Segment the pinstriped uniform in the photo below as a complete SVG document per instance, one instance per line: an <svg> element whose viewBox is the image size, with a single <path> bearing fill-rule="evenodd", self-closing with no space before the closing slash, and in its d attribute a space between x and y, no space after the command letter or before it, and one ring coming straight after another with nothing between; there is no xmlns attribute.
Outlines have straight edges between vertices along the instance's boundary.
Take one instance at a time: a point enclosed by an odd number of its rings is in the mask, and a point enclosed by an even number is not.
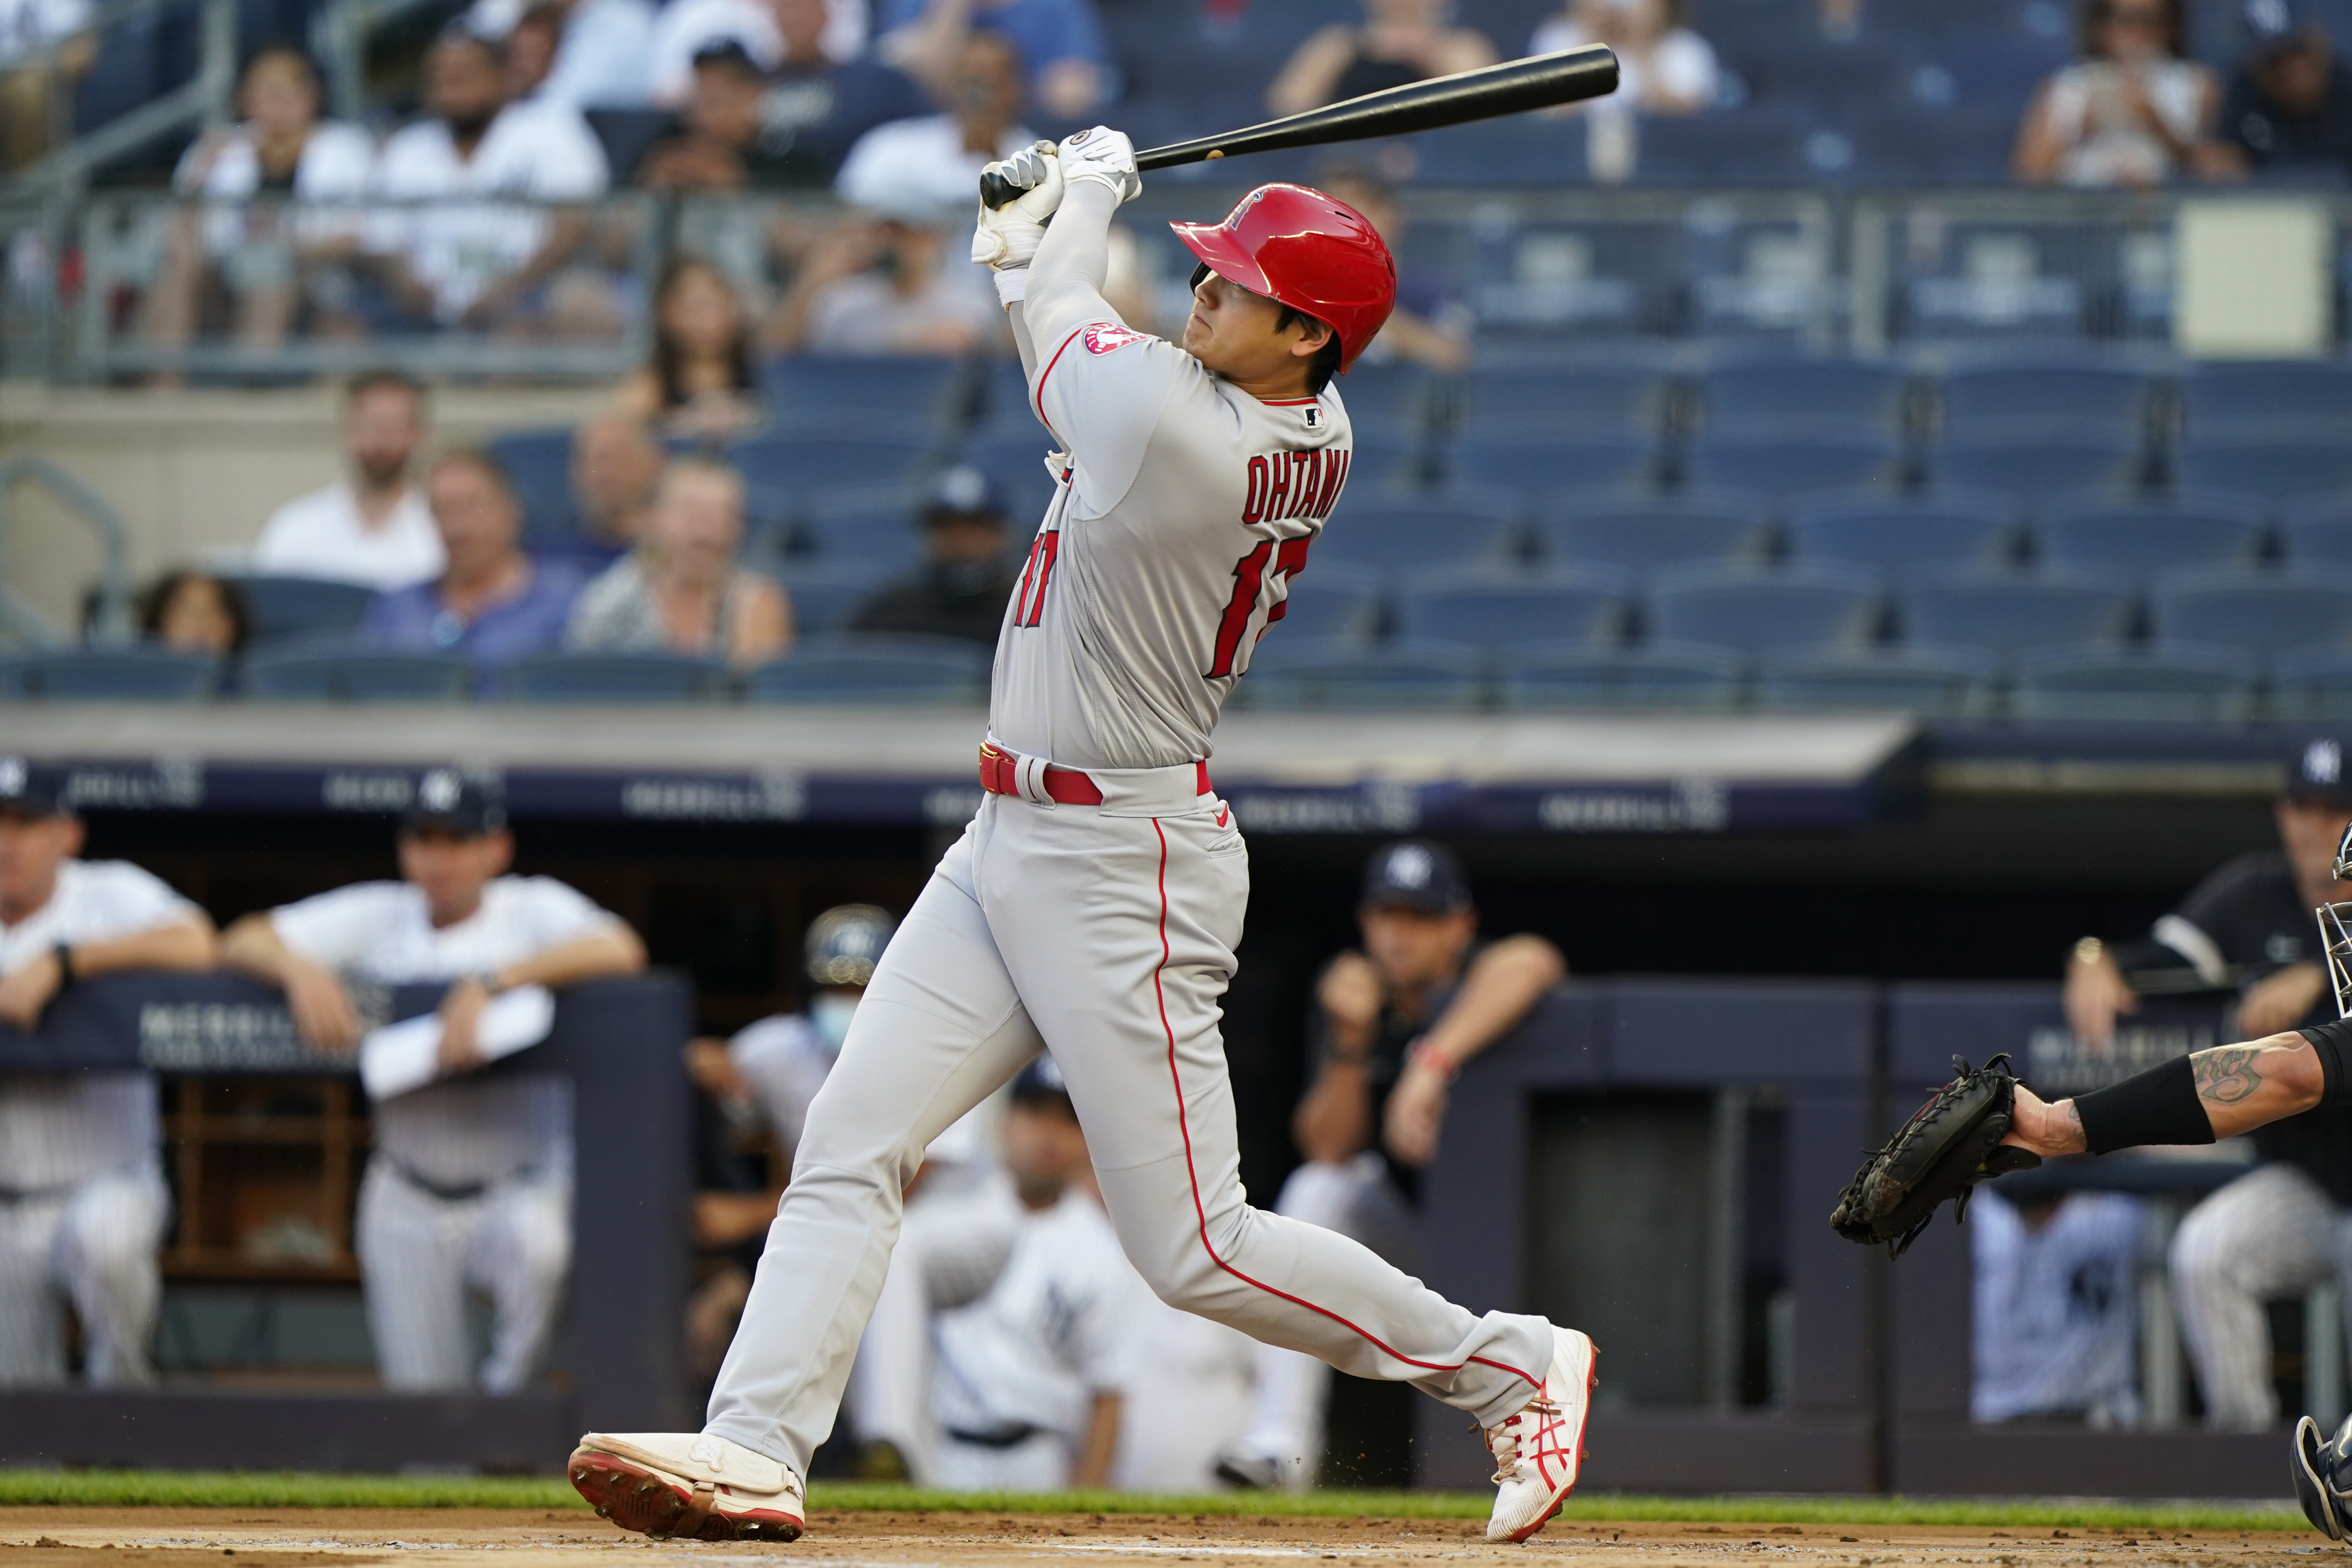
<svg viewBox="0 0 2352 1568"><path fill-rule="evenodd" d="M2268 1430L2280 1417L2271 1377L2271 1341L2263 1304L2339 1279L2352 1300L2352 1214L2337 1206L2316 1181L2294 1164L2265 1163L2210 1195L2186 1216L2173 1238L2170 1262L2183 1338L2194 1361L2210 1425L2230 1429Z"/></svg>
<svg viewBox="0 0 2352 1568"><path fill-rule="evenodd" d="M96 1384L149 1381L146 1348L161 1297L154 1253L163 1239L170 1205L161 1173L155 1084L148 1074L131 1072L0 1079L0 1385L58 1384L66 1374L63 1302L70 1299L89 1347L89 1374ZM69 860L60 865L53 894L39 910L13 926L0 925L0 973L13 972L62 942L102 942L200 918L199 912L155 876L131 863Z"/></svg>
<svg viewBox="0 0 2352 1568"><path fill-rule="evenodd" d="M372 1333L386 1385L404 1389L462 1389L476 1378L488 1392L509 1393L526 1383L546 1344L570 1263L572 1154L571 1084L560 1075L522 1073L436 1083L373 1107L374 1150L359 1193L355 1238ZM582 894L551 878L500 877L487 885L476 913L448 927L433 927L423 892L400 881L355 884L274 910L270 924L289 952L351 977L387 984L442 982L508 966L617 921ZM488 1292L495 1308L491 1349L478 1371L472 1367L464 1295L468 1285Z"/></svg>

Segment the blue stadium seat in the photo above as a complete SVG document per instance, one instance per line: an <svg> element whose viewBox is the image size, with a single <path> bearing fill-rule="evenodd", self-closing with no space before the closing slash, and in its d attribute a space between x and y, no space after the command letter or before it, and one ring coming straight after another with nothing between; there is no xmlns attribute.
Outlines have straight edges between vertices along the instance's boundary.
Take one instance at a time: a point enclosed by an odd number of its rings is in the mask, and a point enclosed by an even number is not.
<svg viewBox="0 0 2352 1568"><path fill-rule="evenodd" d="M1016 533L1034 532L1053 499L1056 483L1044 462L1052 444L1043 430L1035 427L1015 439L999 435L966 445L956 460L973 465L985 473Z"/></svg>
<svg viewBox="0 0 2352 1568"><path fill-rule="evenodd" d="M1620 430L1655 436L1665 427L1673 384L1668 374L1655 367L1582 365L1481 365L1466 377L1468 431L1475 435L1479 420L1502 419L1524 425L1540 419L1558 419L1564 428Z"/></svg>
<svg viewBox="0 0 2352 1568"><path fill-rule="evenodd" d="M1939 485L2039 496L2059 491L2100 489L2121 490L2137 487L2145 474L2144 448L2137 437L2123 427L2066 431L2053 426L2048 433L1950 441L1929 456L1930 477Z"/></svg>
<svg viewBox="0 0 2352 1568"><path fill-rule="evenodd" d="M1899 601L1903 638L1913 646L2012 654L2022 648L2090 644L2118 640L2129 633L2132 596L2112 579L2085 575L2015 576L1967 573L1911 588Z"/></svg>
<svg viewBox="0 0 2352 1568"><path fill-rule="evenodd" d="M2296 649L2339 647L2352 639L2352 574L2305 567L2287 574L2244 571L2181 574L2160 582L2154 595L2156 628L2165 640L2276 654Z"/></svg>
<svg viewBox="0 0 2352 1568"><path fill-rule="evenodd" d="M1622 574L1464 569L1421 578L1399 597L1399 632L1404 637L1493 649L1522 645L1586 642L1608 645L1622 634L1628 584Z"/></svg>
<svg viewBox="0 0 2352 1568"><path fill-rule="evenodd" d="M332 580L285 575L250 575L231 579L246 602L252 637L258 640L356 631L375 592L366 585Z"/></svg>
<svg viewBox="0 0 2352 1568"><path fill-rule="evenodd" d="M2352 489L2352 440L2343 437L2273 439L2224 440L2212 436L2209 430L2190 433L2175 460L2177 482L2185 487L2235 491L2273 501L2315 492Z"/></svg>
<svg viewBox="0 0 2352 1568"><path fill-rule="evenodd" d="M1544 186L1584 183L1588 176L1587 128L1580 120L1517 120L1514 124L1498 121L1475 122L1426 132L1413 140L1420 161L1413 178L1416 184L1490 187L1499 184Z"/></svg>
<svg viewBox="0 0 2352 1568"><path fill-rule="evenodd" d="M472 663L459 656L381 652L347 647L298 645L256 650L246 658L244 686L250 698L268 700L402 701L453 701L466 700L478 681Z"/></svg>
<svg viewBox="0 0 2352 1568"><path fill-rule="evenodd" d="M1339 642L1263 643L1249 666L1239 691L1253 709L1466 709L1483 705L1486 665L1478 651L1453 645L1402 641L1370 647L1344 639Z"/></svg>
<svg viewBox="0 0 2352 1568"><path fill-rule="evenodd" d="M825 492L804 498L795 535L819 560L867 560L902 568L919 562L923 552L923 532L918 515L919 499L901 486ZM1016 522L1008 530L1016 539L1025 531Z"/></svg>
<svg viewBox="0 0 2352 1568"><path fill-rule="evenodd" d="M677 123L677 118L670 110L655 109L588 108L582 115L604 151L611 184L617 188L632 185L639 162L658 140Z"/></svg>
<svg viewBox="0 0 2352 1568"><path fill-rule="evenodd" d="M1799 360L1727 364L1708 372L1698 380L1706 416L1712 425L1729 419L1810 416L1833 417L1899 431L1907 422L1912 380L1906 373L1884 364L1840 360Z"/></svg>
<svg viewBox="0 0 2352 1568"><path fill-rule="evenodd" d="M2078 364L2011 365L1957 371L1944 376L1937 386L1942 432L1947 439L2012 432L2018 427L2046 422L2102 421L2139 430L2146 421L2149 384L2144 374L2120 367Z"/></svg>
<svg viewBox="0 0 2352 1568"><path fill-rule="evenodd" d="M887 428L917 433L958 421L971 395L966 364L956 359L807 355L770 359L761 366L761 393L769 417L785 424L871 417L888 421Z"/></svg>
<svg viewBox="0 0 2352 1568"><path fill-rule="evenodd" d="M2279 520L2285 554L2292 569L2306 563L2352 566L2352 495L2329 494L2290 500L2279 508Z"/></svg>
<svg viewBox="0 0 2352 1568"><path fill-rule="evenodd" d="M21 700L25 695L19 662L15 656L0 655L0 701Z"/></svg>
<svg viewBox="0 0 2352 1568"><path fill-rule="evenodd" d="M524 511L524 540L534 542L579 533L583 529L571 487L570 470L572 431L568 427L514 431L491 437L485 445L505 473Z"/></svg>
<svg viewBox="0 0 2352 1568"><path fill-rule="evenodd" d="M1516 496L1486 488L1415 493L1377 489L1358 492L1351 489L1310 550L1316 559L1378 568L1463 563L1481 560L1504 560L1518 556L1523 535Z"/></svg>
<svg viewBox="0 0 2352 1568"><path fill-rule="evenodd" d="M1758 682L1759 705L1769 709L1902 710L1937 718L1979 715L1989 706L1993 672L1991 661L1979 656L1923 650L1853 650L1837 656L1770 658L1764 663Z"/></svg>
<svg viewBox="0 0 2352 1568"><path fill-rule="evenodd" d="M1352 422L1371 419L1403 421L1416 426L1426 422L1433 379L1417 367L1392 362L1360 362L1335 386Z"/></svg>
<svg viewBox="0 0 2352 1568"><path fill-rule="evenodd" d="M1719 567L1688 567L1662 575L1649 595L1646 623L1650 635L1669 642L1721 646L1750 655L1811 650L1868 643L1876 630L1880 603L1879 588L1868 574L1826 567L1798 567L1773 573Z"/></svg>
<svg viewBox="0 0 2352 1568"><path fill-rule="evenodd" d="M893 573L891 566L875 559L825 559L789 563L782 582L790 603L796 635L803 638L843 630L851 616Z"/></svg>
<svg viewBox="0 0 2352 1568"><path fill-rule="evenodd" d="M929 437L845 431L837 434L806 433L750 437L729 448L725 457L740 470L748 485L795 499L815 489L881 485L909 479L926 470L935 444Z"/></svg>
<svg viewBox="0 0 2352 1568"><path fill-rule="evenodd" d="M26 697L41 700L189 701L209 697L216 691L222 671L216 661L140 646L37 652L21 657L16 663L17 677Z"/></svg>
<svg viewBox="0 0 2352 1568"><path fill-rule="evenodd" d="M1599 567L1644 571L1665 566L1750 560L1760 556L1769 538L1761 499L1727 492L1686 491L1669 498L1654 499L1615 490L1592 490L1559 496L1550 502L1538 533L1545 556L1554 563L1580 568Z"/></svg>
<svg viewBox="0 0 2352 1568"><path fill-rule="evenodd" d="M2273 700L2281 719L2339 723L2352 719L2352 649L2323 648L2282 655L2274 663Z"/></svg>
<svg viewBox="0 0 2352 1568"><path fill-rule="evenodd" d="M2183 494L2128 500L2103 497L2060 498L2046 504L2038 533L2042 559L2054 567L2122 570L2143 574L2247 562L2259 552L2265 533L2259 509L2234 497Z"/></svg>
<svg viewBox="0 0 2352 1568"><path fill-rule="evenodd" d="M2303 362L2206 364L2197 366L2182 379L2181 389L2186 426L2193 433L2210 422L2267 419L2352 418L2352 370L2336 364Z"/></svg>
<svg viewBox="0 0 2352 1568"><path fill-rule="evenodd" d="M2109 649L2056 650L2022 658L2017 666L2011 706L2020 719L2079 721L2087 720L2198 721L2242 720L2252 715L2260 668L2246 656L2227 651L2168 647L2144 652Z"/></svg>
<svg viewBox="0 0 2352 1568"><path fill-rule="evenodd" d="M987 650L971 644L942 638L907 637L845 636L803 642L790 657L757 668L745 679L745 695L751 700L785 703L883 705L967 705L985 700L991 660Z"/></svg>
<svg viewBox="0 0 2352 1568"><path fill-rule="evenodd" d="M1874 436L1860 433L1845 437L1769 429L1745 424L1738 429L1718 421L1694 442L1685 460L1685 478L1693 484L1748 490L1780 498L1806 490L1891 485L1900 478L1902 464L1900 450L1892 435Z"/></svg>
<svg viewBox="0 0 2352 1568"><path fill-rule="evenodd" d="M659 702L695 700L723 695L727 676L724 666L714 661L664 654L580 652L529 656L508 664L500 674L500 691L509 700L539 703Z"/></svg>
<svg viewBox="0 0 2352 1568"><path fill-rule="evenodd" d="M1843 495L1832 492L1792 500L1785 526L1792 557L1799 562L1864 568L1894 582L1958 567L1989 567L2002 563L2010 556L2018 519L2014 501L1996 493L1946 489L1924 496Z"/></svg>
<svg viewBox="0 0 2352 1568"><path fill-rule="evenodd" d="M1374 571L1318 558L1289 581L1279 623L1280 641L1374 637L1381 631L1384 607L1379 575Z"/></svg>
<svg viewBox="0 0 2352 1568"><path fill-rule="evenodd" d="M1500 705L1507 710L1534 710L1566 709L1718 710L1734 706L1741 696L1741 658L1717 647L1680 647L1654 644L1631 650L1602 650L1585 646L1519 649L1502 659L1497 689Z"/></svg>
<svg viewBox="0 0 2352 1568"><path fill-rule="evenodd" d="M1523 490L1551 490L1562 488L1654 483L1658 474L1657 443L1652 437L1633 436L1562 438L1557 432L1507 431L1481 421L1444 457L1444 473L1454 483L1502 486Z"/></svg>

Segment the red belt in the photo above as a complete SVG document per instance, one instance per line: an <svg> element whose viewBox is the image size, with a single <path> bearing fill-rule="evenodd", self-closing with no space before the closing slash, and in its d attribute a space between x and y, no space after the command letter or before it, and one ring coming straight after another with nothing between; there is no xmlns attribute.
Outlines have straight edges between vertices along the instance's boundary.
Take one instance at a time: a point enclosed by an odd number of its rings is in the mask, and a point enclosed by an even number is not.
<svg viewBox="0 0 2352 1568"><path fill-rule="evenodd" d="M1105 800L1100 788L1087 773L1047 765L1042 772L1045 795L1057 804L1077 805L1101 805ZM985 743L980 750L979 782L987 793L1017 796L1020 793L1015 775L1021 758ZM1197 794L1211 794L1213 787L1205 761L1196 763Z"/></svg>

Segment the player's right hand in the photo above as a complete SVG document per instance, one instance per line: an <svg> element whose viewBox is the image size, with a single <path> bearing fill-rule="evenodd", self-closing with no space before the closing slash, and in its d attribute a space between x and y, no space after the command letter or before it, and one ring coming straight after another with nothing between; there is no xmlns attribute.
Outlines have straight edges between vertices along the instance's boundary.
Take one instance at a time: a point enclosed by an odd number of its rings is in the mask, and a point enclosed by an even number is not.
<svg viewBox="0 0 2352 1568"><path fill-rule="evenodd" d="M1099 125L1074 133L1059 145L1059 158L1065 181L1094 180L1110 186L1121 204L1140 194L1141 184L1133 142L1125 133Z"/></svg>
<svg viewBox="0 0 2352 1568"><path fill-rule="evenodd" d="M287 967L282 986L299 1037L310 1047L321 1050L346 1051L358 1045L361 1033L357 1016L345 987L334 974L314 964L299 961Z"/></svg>
<svg viewBox="0 0 2352 1568"><path fill-rule="evenodd" d="M981 177L982 200L971 252L971 261L1001 270L1027 266L1042 240L1046 224L1063 198L1064 181L1055 144L1042 141L1009 158L986 164ZM1013 189L1020 194L998 206L990 205L990 195Z"/></svg>
<svg viewBox="0 0 2352 1568"><path fill-rule="evenodd" d="M2112 1038L2118 1015L2137 1014L2140 1001L2111 955L2103 952L2096 959L2085 962L2079 958L2069 965L2064 983L2063 1009L2070 1028L2079 1040L2095 1048L2104 1048Z"/></svg>

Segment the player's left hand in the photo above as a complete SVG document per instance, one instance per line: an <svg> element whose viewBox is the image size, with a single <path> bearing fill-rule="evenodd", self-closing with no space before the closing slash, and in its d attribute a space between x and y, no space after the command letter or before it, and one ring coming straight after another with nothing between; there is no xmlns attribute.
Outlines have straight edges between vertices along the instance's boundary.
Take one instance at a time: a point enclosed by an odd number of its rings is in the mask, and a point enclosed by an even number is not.
<svg viewBox="0 0 2352 1568"><path fill-rule="evenodd" d="M1142 187L1133 143L1127 134L1099 125L1074 133L1059 145L1059 160L1064 181L1093 180L1109 185L1121 204L1139 195Z"/></svg>
<svg viewBox="0 0 2352 1568"><path fill-rule="evenodd" d="M2325 993L2328 984L2326 973L2317 963L2305 962L2291 964L2248 986L2240 1002L2238 1035L2244 1039L2256 1039L2290 1029L2302 1021Z"/></svg>
<svg viewBox="0 0 2352 1568"><path fill-rule="evenodd" d="M1048 221L1063 198L1064 179L1055 143L1042 141L1007 159L990 163L982 171L981 205L971 253L971 261L1001 270L1026 266L1041 242ZM991 207L987 195L996 185L1018 190L1021 194L1001 206Z"/></svg>
<svg viewBox="0 0 2352 1568"><path fill-rule="evenodd" d="M1437 1154L1440 1130L1448 1103L1449 1089L1446 1079L1437 1070L1421 1061L1409 1059L1387 1102L1383 1135L1389 1152L1402 1163L1416 1168L1426 1166Z"/></svg>
<svg viewBox="0 0 2352 1568"><path fill-rule="evenodd" d="M478 1025L490 994L480 982L468 976L451 984L438 1009L443 1029L436 1061L442 1074L455 1074L467 1071L484 1063L478 1042Z"/></svg>
<svg viewBox="0 0 2352 1568"><path fill-rule="evenodd" d="M0 978L0 1019L22 1030L31 1030L37 1023L41 1012L58 989L63 977L54 952L46 952Z"/></svg>

